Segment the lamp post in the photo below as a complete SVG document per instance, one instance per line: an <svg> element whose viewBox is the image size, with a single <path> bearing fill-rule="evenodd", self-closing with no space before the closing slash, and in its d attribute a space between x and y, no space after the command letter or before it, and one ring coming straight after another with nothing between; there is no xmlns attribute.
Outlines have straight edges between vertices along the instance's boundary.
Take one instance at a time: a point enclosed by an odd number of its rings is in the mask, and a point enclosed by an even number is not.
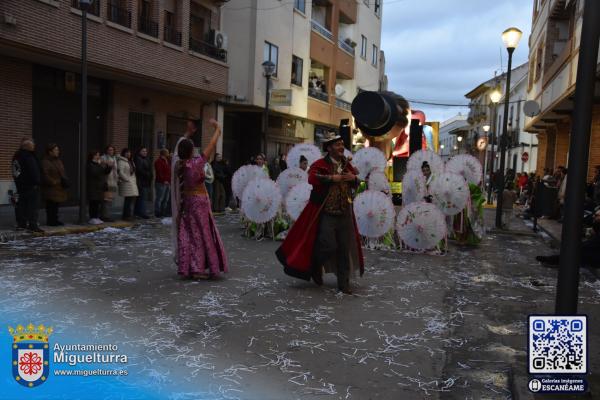
<svg viewBox="0 0 600 400"><path fill-rule="evenodd" d="M459 136L458 134L457 139L458 144L457 149L458 149L457 153L460 154L461 152L462 142L463 138L460 134Z"/></svg>
<svg viewBox="0 0 600 400"><path fill-rule="evenodd" d="M556 297L555 311L557 315L576 315L578 302L579 270L581 260L581 239L585 184L587 173L595 84L597 80L596 72L600 34L600 2L596 1L586 1L584 6L579 56L577 69L576 84L569 150L569 178L567 182L562 231L562 235Z"/></svg>
<svg viewBox="0 0 600 400"><path fill-rule="evenodd" d="M487 199L487 204L492 204L492 194L493 174L495 159L495 152L496 132L497 128L495 125L492 132L491 141L491 146L489 172L489 181ZM490 94L490 99L492 103L492 107L494 114L492 121L495 121L497 106L502 97L501 90L497 86Z"/></svg>
<svg viewBox="0 0 600 400"><path fill-rule="evenodd" d="M486 164L488 150L487 149L487 143L489 143L489 137L490 125L486 123L482 127L483 130L487 141L486 142L484 157L484 169L482 172L482 179L481 181L483 185L485 181L485 172L486 174L485 166L489 167L490 166Z"/></svg>
<svg viewBox="0 0 600 400"><path fill-rule="evenodd" d="M270 61L266 61L262 63L264 75L266 79L265 109L264 116L264 125L262 141L262 151L266 157L267 151L267 134L268 126L269 110L270 88L270 80L275 71L275 64Z"/></svg>
<svg viewBox="0 0 600 400"><path fill-rule="evenodd" d="M94 0L78 0L82 14L82 31L81 54L81 108L80 135L79 146L80 144L79 155L80 168L79 175L80 186L79 201L79 223L84 223L86 219L86 174L87 152L87 12L91 3Z"/></svg>
<svg viewBox="0 0 600 400"><path fill-rule="evenodd" d="M502 195L505 183L504 169L505 165L506 140L508 128L508 117L509 115L508 108L510 93L510 86L512 62L512 55L517 46L522 35L522 33L518 28L511 27L504 31L502 35L502 39L508 52L508 61L506 85L504 104L504 112L502 134L500 138L500 162L498 178L498 191L496 211L496 219L495 223L497 229L502 229Z"/></svg>

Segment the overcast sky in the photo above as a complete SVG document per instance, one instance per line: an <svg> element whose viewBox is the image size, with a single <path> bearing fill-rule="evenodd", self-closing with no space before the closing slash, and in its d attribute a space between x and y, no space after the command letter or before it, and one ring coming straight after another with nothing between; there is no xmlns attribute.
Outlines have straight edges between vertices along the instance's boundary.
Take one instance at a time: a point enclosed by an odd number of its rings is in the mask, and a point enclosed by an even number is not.
<svg viewBox="0 0 600 400"><path fill-rule="evenodd" d="M528 61L528 39L531 28L533 0L383 0L382 48L386 57L386 71L389 81L388 89L402 95L410 100L432 101L437 103L464 104L469 103L464 95L481 83L493 77L495 71L500 71L502 58L503 72L507 67L507 54L501 39L501 33L511 25L523 30L523 36L513 58L513 67ZM413 108L423 110L429 121L444 121L460 112L469 112L466 108L430 106L411 102Z"/></svg>

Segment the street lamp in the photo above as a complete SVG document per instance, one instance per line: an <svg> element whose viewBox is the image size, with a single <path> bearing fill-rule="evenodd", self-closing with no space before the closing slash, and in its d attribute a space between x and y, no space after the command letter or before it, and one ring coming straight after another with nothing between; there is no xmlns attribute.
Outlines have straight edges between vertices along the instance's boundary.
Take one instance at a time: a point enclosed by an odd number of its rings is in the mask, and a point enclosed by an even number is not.
<svg viewBox="0 0 600 400"><path fill-rule="evenodd" d="M272 76L275 72L276 67L274 63L270 61L266 61L262 63L264 75L266 79L266 89L265 102L264 125L262 143L262 151L266 157L267 149L267 132L268 128L269 108L269 97L270 92L269 90L270 84L270 80Z"/></svg>
<svg viewBox="0 0 600 400"><path fill-rule="evenodd" d="M82 31L81 54L81 114L80 129L79 170L80 189L79 198L79 223L82 224L86 221L86 174L87 152L87 12L93 0L80 0L79 4L82 14Z"/></svg>
<svg viewBox="0 0 600 400"><path fill-rule="evenodd" d="M490 143L491 143L490 159L489 166L489 179L487 199L487 203L491 205L492 203L492 189L493 175L495 152L495 148L496 128L493 132ZM497 107L497 103L501 100L502 96L501 92L498 86L490 93L490 100L492 103L491 107L494 112L494 116L491 121L495 121L495 115Z"/></svg>
<svg viewBox="0 0 600 400"><path fill-rule="evenodd" d="M458 136L457 138L458 142L462 142L463 138L462 136Z"/></svg>
<svg viewBox="0 0 600 400"><path fill-rule="evenodd" d="M490 125L486 124L485 123L482 128L485 134L487 135L490 129Z"/></svg>
<svg viewBox="0 0 600 400"><path fill-rule="evenodd" d="M512 62L512 57L522 35L522 33L518 28L511 27L504 31L502 35L502 39L508 52L508 62L505 94L504 101L504 111L502 135L500 139L500 160L498 186L498 196L496 210L496 229L502 229L502 195L505 184L505 178L504 174L505 164L506 140L508 128L508 117L509 115L508 108L510 93L510 86Z"/></svg>

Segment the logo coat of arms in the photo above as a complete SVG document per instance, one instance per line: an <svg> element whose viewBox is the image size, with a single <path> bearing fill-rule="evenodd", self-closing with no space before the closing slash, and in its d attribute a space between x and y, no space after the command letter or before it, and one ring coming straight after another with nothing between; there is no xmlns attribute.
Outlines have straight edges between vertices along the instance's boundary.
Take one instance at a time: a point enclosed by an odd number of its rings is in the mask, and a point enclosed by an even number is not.
<svg viewBox="0 0 600 400"><path fill-rule="evenodd" d="M35 326L30 323L26 328L19 324L16 329L9 327L9 332L13 336L12 351L12 368L13 378L19 383L24 386L32 388L40 385L46 381L49 375L49 361L50 363L48 337L52 334L53 330L51 326L47 328L43 325Z"/></svg>

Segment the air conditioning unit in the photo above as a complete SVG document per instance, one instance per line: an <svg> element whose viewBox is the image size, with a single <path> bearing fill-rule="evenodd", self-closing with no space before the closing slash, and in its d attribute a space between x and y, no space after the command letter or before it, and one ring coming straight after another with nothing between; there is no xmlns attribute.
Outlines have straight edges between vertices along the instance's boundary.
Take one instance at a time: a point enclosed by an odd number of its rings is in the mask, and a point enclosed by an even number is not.
<svg viewBox="0 0 600 400"><path fill-rule="evenodd" d="M219 49L227 50L228 41L227 40L227 35L223 32L216 30L211 30L210 33L210 38L211 44L215 47Z"/></svg>

